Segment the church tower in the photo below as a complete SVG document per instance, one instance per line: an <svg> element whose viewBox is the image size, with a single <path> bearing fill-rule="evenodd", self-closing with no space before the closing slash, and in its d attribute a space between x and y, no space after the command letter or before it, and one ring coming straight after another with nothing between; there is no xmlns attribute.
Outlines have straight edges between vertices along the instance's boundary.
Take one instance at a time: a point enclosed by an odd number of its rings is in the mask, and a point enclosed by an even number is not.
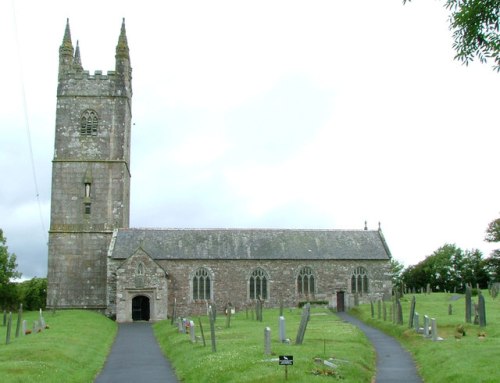
<svg viewBox="0 0 500 383"><path fill-rule="evenodd" d="M51 215L48 252L48 306L63 308L85 308L105 311L106 305L107 251L115 228L128 228L130 204L130 156L132 80L128 42L123 20L116 50L116 69L105 74L98 70L92 75L83 70L79 44L73 47L68 20L59 53L59 64L54 154L52 172Z"/></svg>

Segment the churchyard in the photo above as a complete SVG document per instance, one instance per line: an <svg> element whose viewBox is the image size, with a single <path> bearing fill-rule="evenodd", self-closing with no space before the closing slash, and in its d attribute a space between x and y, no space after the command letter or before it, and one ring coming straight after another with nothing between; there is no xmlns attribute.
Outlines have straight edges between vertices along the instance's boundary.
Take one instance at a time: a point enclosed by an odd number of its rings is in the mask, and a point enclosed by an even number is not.
<svg viewBox="0 0 500 383"><path fill-rule="evenodd" d="M0 321L0 379L1 383L22 382L51 383L56 382L91 382L103 366L115 336L117 328L116 323L99 314L90 311L57 311L55 315L50 312L42 312L46 328L42 329L35 323L40 321L40 312L24 312L22 317L26 322L26 328L30 334L23 335L21 330L16 338L17 312L12 312L12 322L10 343L6 345L7 327L3 325L3 312Z"/></svg>
<svg viewBox="0 0 500 383"><path fill-rule="evenodd" d="M375 353L365 336L355 327L342 321L325 307L312 307L305 326L303 308L264 309L260 310L251 309L239 311L229 316L219 311L213 323L208 316L161 321L152 325L159 343L183 382L304 382L319 381L370 382L375 370ZM390 302L360 305L349 312L368 323L396 337L413 354L425 382L498 382L498 373L494 359L500 347L500 298L493 299L487 291L483 291L486 325L474 324L474 304L479 302L478 296L472 296L471 324L465 321L465 295L445 293L407 294L400 299L400 307ZM0 374L2 382L91 382L103 366L117 330L116 323L96 313L74 310L42 313L47 328L41 329L39 325L40 312L23 313L26 330L32 334L16 336L17 312L12 314L10 342L6 345L7 327L0 324ZM410 321L410 312L419 313L418 326ZM284 356L293 357L293 364L282 364ZM437 332L432 333L432 319L435 319ZM424 329L424 317L428 318L428 327Z"/></svg>

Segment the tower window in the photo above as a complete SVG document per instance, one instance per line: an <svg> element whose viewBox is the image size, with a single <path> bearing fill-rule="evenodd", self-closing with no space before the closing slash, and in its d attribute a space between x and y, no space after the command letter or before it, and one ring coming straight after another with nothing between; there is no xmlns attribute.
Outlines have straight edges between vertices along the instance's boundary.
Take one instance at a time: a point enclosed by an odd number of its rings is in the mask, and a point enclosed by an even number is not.
<svg viewBox="0 0 500 383"><path fill-rule="evenodd" d="M96 111L90 110L85 110L82 114L81 118L80 133L81 136L97 136L98 118Z"/></svg>
<svg viewBox="0 0 500 383"><path fill-rule="evenodd" d="M86 215L90 215L91 213L91 203L85 203L84 206L84 212Z"/></svg>

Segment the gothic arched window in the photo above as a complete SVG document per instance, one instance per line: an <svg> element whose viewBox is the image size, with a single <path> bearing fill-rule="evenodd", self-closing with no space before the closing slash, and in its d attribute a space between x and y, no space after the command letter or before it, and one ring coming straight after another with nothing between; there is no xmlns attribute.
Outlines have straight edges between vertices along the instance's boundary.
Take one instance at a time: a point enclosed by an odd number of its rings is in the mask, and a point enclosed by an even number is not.
<svg viewBox="0 0 500 383"><path fill-rule="evenodd" d="M195 273L192 280L192 296L193 300L211 300L211 281L209 273L206 268L199 268Z"/></svg>
<svg viewBox="0 0 500 383"><path fill-rule="evenodd" d="M362 294L364 293L368 293L369 289L369 283L367 273L365 268L361 267L357 267L353 272L352 276L351 277L351 292L354 293Z"/></svg>
<svg viewBox="0 0 500 383"><path fill-rule="evenodd" d="M306 266L301 268L297 277L297 290L298 294L303 295L313 295L315 292L315 278L311 267Z"/></svg>
<svg viewBox="0 0 500 383"><path fill-rule="evenodd" d="M85 136L97 136L98 121L98 117L96 112L92 110L88 109L83 112L81 117L80 124L80 135Z"/></svg>
<svg viewBox="0 0 500 383"><path fill-rule="evenodd" d="M268 299L268 278L265 271L261 268L257 268L251 273L249 281L249 299Z"/></svg>

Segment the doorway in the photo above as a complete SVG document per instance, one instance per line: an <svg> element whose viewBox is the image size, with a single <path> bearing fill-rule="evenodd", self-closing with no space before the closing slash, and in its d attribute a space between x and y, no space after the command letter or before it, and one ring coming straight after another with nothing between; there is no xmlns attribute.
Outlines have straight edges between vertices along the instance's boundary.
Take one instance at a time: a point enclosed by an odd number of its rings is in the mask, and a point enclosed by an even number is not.
<svg viewBox="0 0 500 383"><path fill-rule="evenodd" d="M150 317L150 302L149 298L145 296L140 295L132 298L132 321L149 321Z"/></svg>
<svg viewBox="0 0 500 383"><path fill-rule="evenodd" d="M338 291L336 294L337 308L337 312L343 312L345 311L344 300L344 291Z"/></svg>

